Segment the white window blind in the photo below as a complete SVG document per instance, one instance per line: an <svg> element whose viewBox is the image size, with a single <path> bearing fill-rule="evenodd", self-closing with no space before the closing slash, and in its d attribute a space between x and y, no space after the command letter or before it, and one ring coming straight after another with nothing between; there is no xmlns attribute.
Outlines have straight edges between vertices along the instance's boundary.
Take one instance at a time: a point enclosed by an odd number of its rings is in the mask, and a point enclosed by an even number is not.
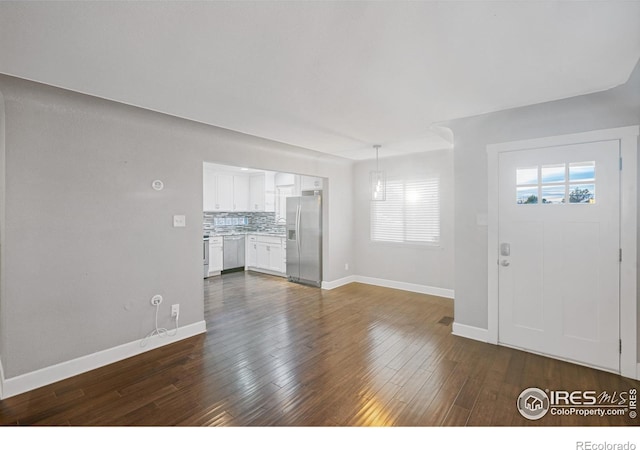
<svg viewBox="0 0 640 450"><path fill-rule="evenodd" d="M439 177L433 176L428 178L407 180L401 179L387 179L385 201L371 201L371 239L375 241L440 244L440 210Z"/></svg>

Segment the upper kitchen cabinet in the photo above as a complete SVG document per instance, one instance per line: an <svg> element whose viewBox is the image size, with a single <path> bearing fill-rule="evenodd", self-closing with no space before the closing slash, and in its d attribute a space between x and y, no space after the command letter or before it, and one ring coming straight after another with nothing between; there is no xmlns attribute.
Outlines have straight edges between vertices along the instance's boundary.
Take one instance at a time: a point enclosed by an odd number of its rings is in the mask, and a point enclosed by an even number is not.
<svg viewBox="0 0 640 450"><path fill-rule="evenodd" d="M275 176L275 183L276 199L279 195L284 197L291 196L299 196L304 191L308 191L323 190L323 182L322 178L303 175L299 175L287 173L277 173Z"/></svg>
<svg viewBox="0 0 640 450"><path fill-rule="evenodd" d="M209 163L203 163L203 210L210 212L274 212L276 208L276 172L243 169ZM294 176L290 175L292 180Z"/></svg>
<svg viewBox="0 0 640 450"><path fill-rule="evenodd" d="M322 178L307 176L302 175L299 180L300 184L300 191L322 190L323 186L323 182Z"/></svg>
<svg viewBox="0 0 640 450"><path fill-rule="evenodd" d="M234 211L234 175L223 173L215 173L216 183L216 191L217 195L216 204L216 211Z"/></svg>
<svg viewBox="0 0 640 450"><path fill-rule="evenodd" d="M275 172L264 172L251 175L249 179L249 211L258 211L275 212Z"/></svg>
<svg viewBox="0 0 640 450"><path fill-rule="evenodd" d="M233 175L233 207L232 211L250 211L249 204L249 179L247 176L239 175Z"/></svg>
<svg viewBox="0 0 640 450"><path fill-rule="evenodd" d="M234 175L230 173L215 171L205 165L203 172L203 211L249 211L249 180L247 176L238 175Z"/></svg>
<svg viewBox="0 0 640 450"><path fill-rule="evenodd" d="M203 211L233 211L233 175L215 172L209 169L205 166L203 174Z"/></svg>
<svg viewBox="0 0 640 450"><path fill-rule="evenodd" d="M217 206L217 182L215 172L211 169L205 164L203 168L203 211L215 211L220 209Z"/></svg>
<svg viewBox="0 0 640 450"><path fill-rule="evenodd" d="M275 212L275 197L276 193L275 186L275 172L265 172L265 212Z"/></svg>
<svg viewBox="0 0 640 450"><path fill-rule="evenodd" d="M255 174L250 177L250 182L249 205L251 211L265 211L265 173L260 174Z"/></svg>

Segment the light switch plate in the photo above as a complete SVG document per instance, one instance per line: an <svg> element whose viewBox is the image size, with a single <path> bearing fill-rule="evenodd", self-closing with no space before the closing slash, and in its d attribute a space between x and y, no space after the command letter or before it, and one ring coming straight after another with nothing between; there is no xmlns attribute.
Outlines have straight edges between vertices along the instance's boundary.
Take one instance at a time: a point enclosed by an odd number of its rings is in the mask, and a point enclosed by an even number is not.
<svg viewBox="0 0 640 450"><path fill-rule="evenodd" d="M176 227L186 227L186 216L184 215L174 215L173 218L173 226Z"/></svg>

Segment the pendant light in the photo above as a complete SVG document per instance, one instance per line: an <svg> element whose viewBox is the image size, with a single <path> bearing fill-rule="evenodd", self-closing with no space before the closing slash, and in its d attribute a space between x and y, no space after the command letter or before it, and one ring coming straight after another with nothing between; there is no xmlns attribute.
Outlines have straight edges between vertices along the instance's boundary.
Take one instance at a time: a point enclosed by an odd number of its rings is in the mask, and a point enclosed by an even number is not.
<svg viewBox="0 0 640 450"><path fill-rule="evenodd" d="M384 171L379 171L379 161L378 161L380 145L373 145L376 152L376 170L370 172L370 181L371 197L371 201L386 201L386 183Z"/></svg>

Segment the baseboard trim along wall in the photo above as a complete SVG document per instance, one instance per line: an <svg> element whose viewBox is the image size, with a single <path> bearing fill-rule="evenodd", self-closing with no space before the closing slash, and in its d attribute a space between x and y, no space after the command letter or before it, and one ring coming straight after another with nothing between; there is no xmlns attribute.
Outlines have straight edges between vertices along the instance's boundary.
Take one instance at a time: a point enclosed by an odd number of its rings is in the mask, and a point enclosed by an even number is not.
<svg viewBox="0 0 640 450"><path fill-rule="evenodd" d="M452 326L452 334L458 336L466 338L483 342L489 342L489 334L488 330L467 325L461 324L454 322Z"/></svg>
<svg viewBox="0 0 640 450"><path fill-rule="evenodd" d="M2 360L0 357L0 400L4 398L3 395L4 374L2 363Z"/></svg>
<svg viewBox="0 0 640 450"><path fill-rule="evenodd" d="M454 298L454 290L417 284L396 281L356 275L354 275L329 282L322 282L322 289L330 290L355 282L372 285L402 290L430 295L452 299Z"/></svg>
<svg viewBox="0 0 640 450"><path fill-rule="evenodd" d="M61 363L8 379L4 379L0 369L0 382L4 385L0 392L0 399L4 399L95 369L181 340L206 332L206 325L205 320L178 328L176 336L169 336L161 337L156 335L148 339L145 346L141 348L141 339Z"/></svg>
<svg viewBox="0 0 640 450"><path fill-rule="evenodd" d="M342 286L355 282L355 276L351 276L345 277L337 280L326 282L328 281L322 281L321 286L322 289L329 290L335 289Z"/></svg>

